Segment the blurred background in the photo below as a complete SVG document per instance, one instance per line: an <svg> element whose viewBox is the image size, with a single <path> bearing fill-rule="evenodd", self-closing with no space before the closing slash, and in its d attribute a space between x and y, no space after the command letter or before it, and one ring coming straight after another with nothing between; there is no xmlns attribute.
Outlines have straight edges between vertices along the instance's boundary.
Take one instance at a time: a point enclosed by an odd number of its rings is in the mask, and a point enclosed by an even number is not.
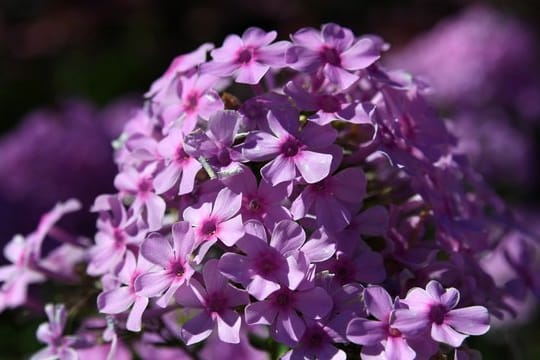
<svg viewBox="0 0 540 360"><path fill-rule="evenodd" d="M206 41L220 46L227 33L241 34L248 26L258 26L268 30L277 30L282 39L304 26L318 27L324 22L335 22L350 28L357 34L373 33L381 36L392 46L382 60L389 67L411 71L431 86L427 91L437 109L460 139L458 151L466 153L488 182L530 222L531 227L540 229L540 191L538 185L540 165L540 64L538 52L540 33L540 5L537 1L395 0L351 1L329 0L208 0L186 1L117 0L1 0L0 5L0 220L0 244L8 241L15 232L27 233L33 230L41 214L58 200L77 195L87 207L97 194L111 192L115 168L110 144L119 134L131 111L142 103L142 95L165 70L176 55L190 51ZM472 346L481 350L486 359L540 359L538 320L522 322L471 342ZM34 328L8 312L0 318L0 347L7 358L18 358L35 349ZM84 216L70 224L91 236L94 219ZM16 345L6 335L18 332L25 340ZM530 311L528 321L538 316Z"/></svg>

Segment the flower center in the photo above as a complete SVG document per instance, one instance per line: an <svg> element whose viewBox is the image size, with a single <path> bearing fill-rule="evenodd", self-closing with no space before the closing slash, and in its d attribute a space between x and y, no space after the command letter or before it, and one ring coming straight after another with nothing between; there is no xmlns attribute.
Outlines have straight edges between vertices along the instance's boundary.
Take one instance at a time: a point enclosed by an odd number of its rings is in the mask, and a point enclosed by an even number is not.
<svg viewBox="0 0 540 360"><path fill-rule="evenodd" d="M282 309L286 309L290 307L292 305L293 301L290 291L289 291L285 289L276 294L274 301L275 305Z"/></svg>
<svg viewBox="0 0 540 360"><path fill-rule="evenodd" d="M309 329L308 332L307 337L307 341L309 345L309 348L315 349L320 348L323 344L325 339L325 335L321 329L317 328L315 329Z"/></svg>
<svg viewBox="0 0 540 360"><path fill-rule="evenodd" d="M342 65L341 64L341 59L339 54L336 50L336 49L328 47L324 47L322 50L322 56L323 60L331 65L338 66Z"/></svg>
<svg viewBox="0 0 540 360"><path fill-rule="evenodd" d="M251 199L248 203L248 207L250 211L254 212L258 212L261 208L261 205L258 199Z"/></svg>
<svg viewBox="0 0 540 360"><path fill-rule="evenodd" d="M280 266L279 262L280 258L277 254L271 251L267 251L260 253L257 257L255 266L256 270L259 275L267 276L275 272Z"/></svg>
<svg viewBox="0 0 540 360"><path fill-rule="evenodd" d="M175 157L176 162L181 163L189 159L189 155L185 152L183 146L181 145L179 145L176 150Z"/></svg>
<svg viewBox="0 0 540 360"><path fill-rule="evenodd" d="M431 306L429 313L429 317L431 321L439 325L443 324L445 317L446 312L446 308L442 304L439 304Z"/></svg>
<svg viewBox="0 0 540 360"><path fill-rule="evenodd" d="M222 293L212 293L214 294L209 294L209 295L206 299L206 305L209 311L215 313L221 313L226 307L226 299L223 295Z"/></svg>
<svg viewBox="0 0 540 360"><path fill-rule="evenodd" d="M249 47L248 47L241 49L237 54L237 62L240 63L246 64L250 62L252 60L253 56L253 49Z"/></svg>
<svg viewBox="0 0 540 360"><path fill-rule="evenodd" d="M391 327L389 327L388 332L391 337L401 337L402 334L401 333L399 330Z"/></svg>
<svg viewBox="0 0 540 360"><path fill-rule="evenodd" d="M113 234L114 242L117 247L122 247L120 246L124 245L125 238L124 234L122 230L118 228L115 228L113 232Z"/></svg>
<svg viewBox="0 0 540 360"><path fill-rule="evenodd" d="M143 178L145 179L141 179L138 184L138 189L140 193L146 193L150 192L152 188L152 184L150 179L148 178Z"/></svg>
<svg viewBox="0 0 540 360"><path fill-rule="evenodd" d="M216 158L218 162L221 166L226 166L230 165L232 161L230 157L230 154L227 148L226 148L219 150L219 151L216 156Z"/></svg>
<svg viewBox="0 0 540 360"><path fill-rule="evenodd" d="M353 264L351 264L349 260L344 258L345 257L339 257L334 264L333 268L332 269L336 277L340 282L344 283L348 282L353 279L353 275L352 270L354 268Z"/></svg>
<svg viewBox="0 0 540 360"><path fill-rule="evenodd" d="M178 259L170 264L169 272L174 275L178 277L182 277L184 275L185 269L182 263Z"/></svg>
<svg viewBox="0 0 540 360"><path fill-rule="evenodd" d="M191 112L195 111L198 105L199 98L199 94L196 92L191 92L186 98L184 102L184 108L186 112Z"/></svg>
<svg viewBox="0 0 540 360"><path fill-rule="evenodd" d="M214 236L215 235L217 231L217 227L216 220L214 219L210 219L206 221L201 225L201 232L206 238L210 238Z"/></svg>
<svg viewBox="0 0 540 360"><path fill-rule="evenodd" d="M292 157L298 154L299 150L300 150L301 144L297 139L290 137L287 140L281 144L281 153L286 157Z"/></svg>

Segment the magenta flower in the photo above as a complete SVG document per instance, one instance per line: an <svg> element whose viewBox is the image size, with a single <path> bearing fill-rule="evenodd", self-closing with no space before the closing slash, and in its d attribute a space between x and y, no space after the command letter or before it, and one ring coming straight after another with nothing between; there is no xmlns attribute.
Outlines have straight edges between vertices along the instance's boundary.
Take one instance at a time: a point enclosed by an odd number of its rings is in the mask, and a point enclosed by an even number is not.
<svg viewBox="0 0 540 360"><path fill-rule="evenodd" d="M238 112L230 110L217 111L212 115L208 121L208 129L205 133L197 132L186 136L185 145L186 151L192 156L196 158L203 157L212 168L214 168L218 175L222 174L233 173L240 170L240 162L242 159L241 152L233 146L238 131L240 116Z"/></svg>
<svg viewBox="0 0 540 360"><path fill-rule="evenodd" d="M330 176L319 182L307 186L294 201L291 206L291 212L296 220L303 218L309 213L314 213L320 225L326 228L330 231L339 231L346 227L351 221L351 212L357 211L364 197L366 190L366 180L363 172L361 168L348 168L332 176Z"/></svg>
<svg viewBox="0 0 540 360"><path fill-rule="evenodd" d="M307 119L319 125L326 125L333 121L338 120L359 124L371 124L371 117L374 110L374 106L368 103L356 102L351 102L348 98L348 94L344 93L336 93L320 91L315 91L307 89L303 78L297 78L287 84L284 88L284 92L292 98L298 107L306 111L312 111L316 112Z"/></svg>
<svg viewBox="0 0 540 360"><path fill-rule="evenodd" d="M284 183L272 186L262 178L257 185L257 180L254 174L248 168L244 168L242 172L236 176L223 179L233 191L242 194L242 205L240 212L244 221L254 219L263 223L268 229L272 229L277 222L287 219L291 219L292 217L288 209L282 205L288 194L288 184Z"/></svg>
<svg viewBox="0 0 540 360"><path fill-rule="evenodd" d="M200 163L194 158L187 154L184 148L184 139L182 133L172 131L158 143L158 153L162 156L164 163L164 167L158 171L153 181L153 185L157 194L161 194L166 192L172 188L178 183L178 195L186 194L193 191L195 179L198 172L202 167Z"/></svg>
<svg viewBox="0 0 540 360"><path fill-rule="evenodd" d="M194 248L195 242L193 231L188 222L177 222L172 227L172 245L169 240L158 233L151 233L141 245L141 253L148 261L159 266L162 270L155 272L150 272L142 274L135 279L135 289L137 295L147 297L162 296L156 301L157 306L166 307L176 291L182 284L190 279L194 271L190 264L190 255Z"/></svg>
<svg viewBox="0 0 540 360"><path fill-rule="evenodd" d="M242 222L242 217L238 213L240 209L242 198L240 194L236 194L224 187L217 195L216 200L212 203L204 203L198 208L190 207L184 210L183 218L194 226L195 242L195 247L200 246L197 257L194 259L197 263L201 262L211 246L220 240L227 246L232 246L243 236L244 232Z"/></svg>
<svg viewBox="0 0 540 360"><path fill-rule="evenodd" d="M49 322L41 324L37 331L37 337L40 342L47 344L47 347L34 354L31 359L34 360L60 359L65 360L76 360L79 358L76 350L72 347L75 343L77 339L71 336L62 336L66 322L66 312L63 304L56 305L50 304L46 304L45 309Z"/></svg>
<svg viewBox="0 0 540 360"><path fill-rule="evenodd" d="M245 312L246 322L251 325L257 324L266 325L271 325L271 335L278 341L289 346L293 346L301 340L306 330L306 325L304 319L320 319L327 315L332 309L332 299L322 287L312 287L305 289L290 290L286 288L282 288L274 292L265 300L252 303L246 307Z"/></svg>
<svg viewBox="0 0 540 360"><path fill-rule="evenodd" d="M197 315L185 323L182 327L181 335L186 344L190 345L205 340L216 328L220 340L227 343L239 343L240 339L241 318L234 308L250 303L247 292L236 288L229 284L227 280L218 270L218 262L215 258L205 263L202 273L205 286L204 287L195 279L191 279L189 284L182 286L175 295L176 301L187 309L195 309L200 311Z"/></svg>
<svg viewBox="0 0 540 360"><path fill-rule="evenodd" d="M298 171L306 182L312 184L320 181L329 175L333 152L341 151L340 149L334 150L333 143L338 134L332 128L319 126L309 122L300 132L298 118L288 117L278 120L273 112L269 112L267 117L269 126L273 134L260 131L256 131L249 134L243 149L244 156L249 160L258 161L274 159L261 168L262 177L274 186L283 182L295 179Z"/></svg>
<svg viewBox="0 0 540 360"><path fill-rule="evenodd" d="M143 212L143 217L146 221L150 231L157 230L161 228L164 215L166 209L166 205L164 200L154 192L152 172L153 174L155 166L148 166L140 172L132 167L128 167L117 175L114 180L115 187L125 194L134 196L134 200L131 207L136 214Z"/></svg>
<svg viewBox="0 0 540 360"><path fill-rule="evenodd" d="M246 235L236 245L246 254L245 256L230 252L223 255L220 260L219 267L221 272L235 282L242 284L250 294L260 300L264 299L273 292L279 289L282 285L292 290L296 289L305 277L308 269L308 263L306 257L299 250L305 240L305 234L302 228L295 222L288 220L284 220L275 225L269 244L267 239L266 230L259 221L251 220L245 223Z"/></svg>
<svg viewBox="0 0 540 360"><path fill-rule="evenodd" d="M88 273L92 275L101 275L113 269L124 260L124 255L128 246L132 245L139 246L146 235L146 231L137 227L136 221L140 220L140 216L134 215L132 211L126 211L118 196L102 195L96 199L92 210L101 212L97 222L98 231L95 236L95 245L88 251L91 259L88 265Z"/></svg>
<svg viewBox="0 0 540 360"><path fill-rule="evenodd" d="M419 354L411 345L407 336L401 333L392 323L394 310L403 306L397 302L394 305L391 298L384 288L377 286L370 286L364 290L364 299L368 313L376 319L370 320L363 318L356 318L351 321L347 328L347 338L352 342L363 346L361 351L362 359L381 358L392 360L400 360L415 359L419 357L424 358L425 355L432 355L436 350L432 346L428 346L420 350L428 351L428 354ZM429 343L430 339L427 345L435 345L433 342Z"/></svg>
<svg viewBox="0 0 540 360"><path fill-rule="evenodd" d="M100 293L97 299L97 305L100 312L107 314L117 314L122 313L132 307L129 313L126 324L126 328L131 331L141 331L141 320L143 313L147 306L149 301L148 297L138 295L135 290L135 281L139 275L150 272L156 265L148 261L140 253L137 260L132 252L127 252L124 262L118 273L117 278L121 285L113 289Z"/></svg>
<svg viewBox="0 0 540 360"><path fill-rule="evenodd" d="M333 331L317 321L309 321L305 331L299 342L288 352L280 359L287 360L313 359L346 360L347 356L343 350L339 349L333 345L334 342L332 338L329 334Z"/></svg>
<svg viewBox="0 0 540 360"><path fill-rule="evenodd" d="M292 35L293 45L286 50L286 64L296 70L315 73L320 70L329 81L337 85L342 89L346 89L360 78L352 72L366 68L380 57L378 44L371 37L364 37L357 40L351 30L332 23L322 25L322 31L320 32L312 28L304 28Z"/></svg>
<svg viewBox="0 0 540 360"><path fill-rule="evenodd" d="M253 27L246 30L243 34L241 38L236 35L231 35L226 38L221 48L214 49L211 53L213 60L201 67L201 72L208 73L223 77L232 75L238 83L251 84L257 84L270 68L279 68L284 66L284 58L289 42L281 41L271 44L278 34L274 31L266 33L260 28Z"/></svg>
<svg viewBox="0 0 540 360"><path fill-rule="evenodd" d="M439 282L432 280L427 284L426 289L416 288L411 289L403 301L410 308L396 310L394 326L404 333L417 333L427 329L431 333L431 337L436 341L448 344L458 348L469 335L483 335L489 330L489 314L486 308L482 306L471 306L458 309L453 309L458 305L460 298L459 291L454 288L444 289Z"/></svg>
<svg viewBox="0 0 540 360"><path fill-rule="evenodd" d="M12 264L8 265L0 266L0 282L3 282L0 291L0 312L6 308L13 308L22 305L27 299L27 291L30 284L46 281L47 277L42 272L50 271L49 269L42 267L46 264L42 261L41 255L43 242L45 238L61 218L65 214L79 210L81 205L76 199L71 199L63 203L57 203L53 209L42 216L36 230L25 237L21 235L15 235L10 242L6 244L3 250L4 256ZM54 255L53 251L50 255Z"/></svg>
<svg viewBox="0 0 540 360"><path fill-rule="evenodd" d="M167 132L178 121L182 130L182 133L187 134L195 129L199 117L207 119L216 111L223 109L223 104L218 94L213 88L219 78L205 74L201 75L195 74L189 77L184 77L180 78L176 95L178 98L173 97L166 102L162 112L162 116L164 123L164 127ZM166 104L170 101L170 105Z"/></svg>

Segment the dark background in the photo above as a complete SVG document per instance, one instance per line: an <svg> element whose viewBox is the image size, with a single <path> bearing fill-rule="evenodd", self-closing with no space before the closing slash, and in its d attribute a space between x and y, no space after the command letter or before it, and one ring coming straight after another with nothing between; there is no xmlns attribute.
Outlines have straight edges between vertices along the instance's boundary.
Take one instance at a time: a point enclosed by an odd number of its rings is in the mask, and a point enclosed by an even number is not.
<svg viewBox="0 0 540 360"><path fill-rule="evenodd" d="M404 45L415 36L430 29L441 19L457 13L474 2L462 0L349 0L233 0L165 1L143 0L0 0L0 134L14 128L24 115L37 108L54 107L67 98L83 98L101 107L126 94L139 96L148 89L152 81L162 74L175 56L192 50L204 42L212 42L219 47L227 33L241 34L248 26L258 26L268 30L277 30L282 39L304 26L318 27L324 22L335 22L350 28L357 34L375 33L381 36L396 49ZM529 327L494 334L487 338L471 339L471 345L481 350L485 359L540 359L540 332L534 322ZM39 348L34 336L36 327L43 319L19 320L19 315L10 312L0 317L0 358L18 358ZM499 0L485 2L529 25L540 36L540 3L536 1Z"/></svg>
<svg viewBox="0 0 540 360"><path fill-rule="evenodd" d="M276 29L282 38L304 26L318 27L322 23L332 21L351 28L358 34L373 33L381 35L395 47L401 46L417 34L430 29L441 18L451 15L474 2L462 0L375 0L371 1L353 0L348 1L332 0L210 0L187 1L119 0L0 0L0 132L11 129L24 114L38 107L50 106L67 97L80 96L101 105L127 93L142 94L166 68L174 56L191 50L203 42L211 41L219 46L228 33L241 33L249 26L259 26L267 30ZM534 26L540 23L539 3L533 0L525 1L499 0L488 3L514 15Z"/></svg>

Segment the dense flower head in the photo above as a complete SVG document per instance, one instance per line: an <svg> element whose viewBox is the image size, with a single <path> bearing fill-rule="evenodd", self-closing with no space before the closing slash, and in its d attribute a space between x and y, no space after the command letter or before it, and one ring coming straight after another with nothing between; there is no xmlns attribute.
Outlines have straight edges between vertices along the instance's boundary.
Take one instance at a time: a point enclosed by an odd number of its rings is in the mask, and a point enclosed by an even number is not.
<svg viewBox="0 0 540 360"><path fill-rule="evenodd" d="M475 174L461 154L454 154L455 139L422 96L419 82L403 73L385 70L377 61L387 46L376 36L357 37L351 30L335 24L324 24L321 30L306 27L291 36L291 41L275 41L277 34L250 27L242 36L230 35L218 49L206 44L190 54L179 56L146 95L148 103L131 118L117 142L115 193L99 196L91 209L99 216L94 244L85 246L88 275L99 276L97 306L106 321L77 334L89 348L110 342L110 355L123 349L123 340L142 358L188 357L219 353L219 349L238 349L238 354L256 354L258 350L282 349L284 359L344 359L349 353L367 359L404 359L418 356L448 356L471 335L481 335L489 329L489 316L504 316L514 310L505 300L509 288L496 283L478 261L493 249L510 222L502 219L508 210ZM508 254L505 259L519 274L532 274L533 259ZM537 291L535 281L520 283L524 291ZM141 332L137 337L118 336L126 331ZM29 268L44 277L42 268Z"/></svg>

